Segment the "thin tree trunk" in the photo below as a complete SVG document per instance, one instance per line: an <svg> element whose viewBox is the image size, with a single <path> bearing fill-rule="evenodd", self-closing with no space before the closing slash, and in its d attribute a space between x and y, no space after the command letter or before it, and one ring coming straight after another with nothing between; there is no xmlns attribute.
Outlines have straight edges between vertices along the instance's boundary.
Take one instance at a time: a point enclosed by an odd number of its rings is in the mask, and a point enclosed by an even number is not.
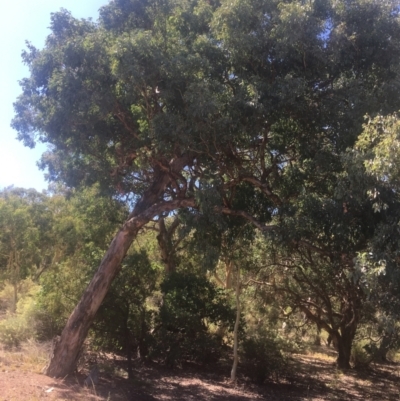
<svg viewBox="0 0 400 401"><path fill-rule="evenodd" d="M121 263L133 241L142 227L158 214L174 210L180 207L192 207L196 205L193 199L178 199L167 202L156 202L159 197L150 192L147 203L145 198L138 203L133 212L113 240L98 269L79 302L70 316L62 333L54 348L54 352L46 371L47 375L53 377L64 377L72 372L75 367L78 354L97 311L109 289L113 280L119 271ZM146 202L149 207L145 208Z"/></svg>
<svg viewBox="0 0 400 401"><path fill-rule="evenodd" d="M319 346L321 345L321 330L319 326L317 326L317 331L314 341L314 345Z"/></svg>
<svg viewBox="0 0 400 401"><path fill-rule="evenodd" d="M176 218L168 229L165 224L165 220L164 217L160 217L158 222L159 230L159 234L157 235L157 239L159 246L162 261L165 267L165 272L168 274L175 272L176 268L176 250L173 244L172 239L174 233L179 225L179 220Z"/></svg>
<svg viewBox="0 0 400 401"><path fill-rule="evenodd" d="M13 282L13 298L12 302L11 313L16 313L18 300L18 286L17 282Z"/></svg>
<svg viewBox="0 0 400 401"><path fill-rule="evenodd" d="M225 277L225 289L227 289L227 290L232 288L232 276L233 266L233 262L229 260L230 261L225 261L226 272Z"/></svg>
<svg viewBox="0 0 400 401"><path fill-rule="evenodd" d="M225 281L223 282L218 276L215 271L214 276L221 286L226 290L230 290L232 287L232 280L233 262L229 260L225 259ZM227 325L225 324L221 324L217 331L217 335L222 338L225 336L227 329Z"/></svg>
<svg viewBox="0 0 400 401"><path fill-rule="evenodd" d="M233 364L231 372L231 381L236 381L236 377L238 362L238 333L240 321L241 308L240 307L240 269L238 268L236 288L236 305L237 309L236 318L234 329L234 335Z"/></svg>
<svg viewBox="0 0 400 401"><path fill-rule="evenodd" d="M11 273L11 279L10 281L13 287L13 293L12 304L10 309L12 313L16 313L17 306L18 300L18 284L20 279L20 275L19 262L17 251L14 249L12 249L9 256L8 261L8 268Z"/></svg>

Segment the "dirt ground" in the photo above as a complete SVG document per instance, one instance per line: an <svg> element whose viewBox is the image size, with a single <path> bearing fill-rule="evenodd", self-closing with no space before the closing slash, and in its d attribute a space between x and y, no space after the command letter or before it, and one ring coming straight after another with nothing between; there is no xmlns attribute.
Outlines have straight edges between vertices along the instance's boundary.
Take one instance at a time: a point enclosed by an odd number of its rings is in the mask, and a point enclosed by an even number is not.
<svg viewBox="0 0 400 401"><path fill-rule="evenodd" d="M235 386L228 381L229 371L225 372L219 367L212 367L207 370L200 370L194 367L177 368L173 370L167 369L154 364L147 365L137 364L134 370L134 379L129 381L123 377L124 370L117 366L113 366L113 373L101 368L101 379L95 387L85 388L82 384L85 378L84 372L61 380L52 379L42 374L35 373L24 364L9 359L6 354L0 354L0 401L35 401L39 400L60 401L69 400L106 401L149 401L153 400L190 401L222 401L226 400L239 401L264 400L277 401L319 401L323 400L382 401L400 400L400 365L392 363L373 365L365 371L350 370L344 373L334 368L334 353L329 348L321 347L311 353L293 356L288 375L275 382L268 382L261 386L257 386L240 376ZM116 374L120 368L120 374Z"/></svg>

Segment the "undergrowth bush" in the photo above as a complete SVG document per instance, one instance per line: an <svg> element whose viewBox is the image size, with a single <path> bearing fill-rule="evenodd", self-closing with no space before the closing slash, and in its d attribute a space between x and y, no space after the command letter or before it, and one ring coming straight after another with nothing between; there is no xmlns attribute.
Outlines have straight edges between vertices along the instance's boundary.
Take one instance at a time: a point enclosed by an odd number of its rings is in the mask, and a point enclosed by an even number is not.
<svg viewBox="0 0 400 401"><path fill-rule="evenodd" d="M353 344L351 352L351 357L350 361L355 369L363 369L368 367L374 358L373 353L369 352L370 348L368 347L369 343L366 341L358 341Z"/></svg>
<svg viewBox="0 0 400 401"><path fill-rule="evenodd" d="M241 365L244 372L250 379L259 384L261 384L268 379L277 380L287 372L287 359L282 350L282 345L280 341L273 333L266 332L264 333L256 333L245 339L241 345Z"/></svg>
<svg viewBox="0 0 400 401"><path fill-rule="evenodd" d="M0 343L9 348L18 347L22 341L24 341L31 337L31 331L27 321L26 321L19 316L11 316L6 319L0 323Z"/></svg>
<svg viewBox="0 0 400 401"><path fill-rule="evenodd" d="M20 298L17 304L15 314L8 310L4 319L0 323L0 343L9 348L18 347L23 342L29 339L36 337L36 328L37 324L36 315L36 305L35 296L39 290L39 286L35 284L30 280L25 280L20 286L25 290L20 292ZM8 294L12 291L10 290L11 284L6 283L0 295L4 298Z"/></svg>
<svg viewBox="0 0 400 401"><path fill-rule="evenodd" d="M163 300L159 312L156 317L150 356L160 360L169 366L178 365L185 361L192 361L203 364L216 362L220 358L223 346L221 337L210 332L210 326L224 325L232 331L235 317L234 310L229 306L223 293L204 277L189 273L173 273L168 276L161 285Z"/></svg>

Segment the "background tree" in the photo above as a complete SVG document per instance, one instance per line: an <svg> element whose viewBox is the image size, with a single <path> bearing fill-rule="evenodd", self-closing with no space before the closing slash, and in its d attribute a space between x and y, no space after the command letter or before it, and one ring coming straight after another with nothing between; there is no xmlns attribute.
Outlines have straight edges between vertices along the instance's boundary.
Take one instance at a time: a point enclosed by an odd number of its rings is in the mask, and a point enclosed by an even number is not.
<svg viewBox="0 0 400 401"><path fill-rule="evenodd" d="M15 312L18 299L18 288L22 280L30 276L36 280L48 263L49 254L53 242L51 238L52 226L52 216L48 206L48 197L33 190L26 190L19 188L7 188L0 193L0 254L1 276L2 280L7 280L12 284L14 291L11 310Z"/></svg>
<svg viewBox="0 0 400 401"><path fill-rule="evenodd" d="M399 121L396 113L384 115L380 113L374 116L366 116L363 131L360 135L351 156L363 164L366 172L370 178L368 193L376 213L385 216L385 220L378 226L375 236L369 245L368 251L360 256L360 264L367 273L374 279L370 286L371 290L370 297L374 304L373 320L375 328L375 341L371 349L378 359L386 359L386 355L391 346L396 344L398 340L398 330L394 322L398 321L400 279L398 267L399 255L399 236L398 225L400 220L398 202L399 173L397 163L399 137Z"/></svg>

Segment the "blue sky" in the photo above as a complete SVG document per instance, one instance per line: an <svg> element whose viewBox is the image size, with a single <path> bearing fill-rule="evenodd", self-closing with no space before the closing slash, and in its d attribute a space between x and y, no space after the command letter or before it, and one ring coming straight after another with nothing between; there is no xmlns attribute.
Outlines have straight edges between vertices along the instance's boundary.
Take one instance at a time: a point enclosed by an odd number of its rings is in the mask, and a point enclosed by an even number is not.
<svg viewBox="0 0 400 401"><path fill-rule="evenodd" d="M42 48L49 31L47 27L50 25L50 13L58 11L61 7L71 11L73 16L79 18L92 18L96 20L98 16L98 9L109 2L105 0L13 0L9 1L3 0L0 5L0 54L2 55L0 65L0 189L6 186L13 185L17 187L35 188L39 191L48 187L44 179L44 172L39 170L36 164L45 148L42 144L32 150L23 146L16 138L16 132L11 129L10 122L13 117L13 103L21 91L18 82L22 78L28 76L28 70L21 62L21 52L25 47L25 40L29 40L35 47Z"/></svg>

